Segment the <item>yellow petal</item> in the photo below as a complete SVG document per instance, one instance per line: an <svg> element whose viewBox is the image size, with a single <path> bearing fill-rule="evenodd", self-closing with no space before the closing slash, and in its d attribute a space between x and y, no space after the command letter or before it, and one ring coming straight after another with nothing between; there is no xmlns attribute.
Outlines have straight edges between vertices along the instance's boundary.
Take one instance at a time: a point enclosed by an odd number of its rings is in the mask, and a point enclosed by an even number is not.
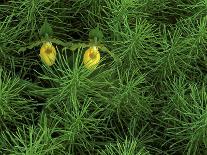
<svg viewBox="0 0 207 155"><path fill-rule="evenodd" d="M89 50L88 48L84 54L83 61L84 64L87 69L95 69L97 66L100 60L100 54L97 47L96 46L92 46L94 47L90 47Z"/></svg>
<svg viewBox="0 0 207 155"><path fill-rule="evenodd" d="M54 46L53 47L52 43L48 42L45 43L44 42L40 50L40 54L39 54L41 58L41 59L46 65L51 66L55 63L56 57L56 50Z"/></svg>

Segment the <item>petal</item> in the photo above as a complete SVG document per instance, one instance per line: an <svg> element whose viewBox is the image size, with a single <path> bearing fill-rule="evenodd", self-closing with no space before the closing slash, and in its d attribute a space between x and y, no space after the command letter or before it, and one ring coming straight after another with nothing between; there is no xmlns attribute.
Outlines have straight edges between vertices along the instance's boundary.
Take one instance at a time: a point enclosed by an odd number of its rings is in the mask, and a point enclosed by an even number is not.
<svg viewBox="0 0 207 155"><path fill-rule="evenodd" d="M46 65L50 66L54 64L55 63L56 55L56 51L55 47L51 44L53 43L47 42L45 44L44 42L40 50L40 54L39 54L41 58L41 59ZM49 51L51 52L48 52Z"/></svg>
<svg viewBox="0 0 207 155"><path fill-rule="evenodd" d="M98 64L100 60L100 54L97 47L95 46L93 47L91 47L87 50L86 51L84 55L83 62L86 68L89 69L95 69ZM92 55L94 56L91 56Z"/></svg>

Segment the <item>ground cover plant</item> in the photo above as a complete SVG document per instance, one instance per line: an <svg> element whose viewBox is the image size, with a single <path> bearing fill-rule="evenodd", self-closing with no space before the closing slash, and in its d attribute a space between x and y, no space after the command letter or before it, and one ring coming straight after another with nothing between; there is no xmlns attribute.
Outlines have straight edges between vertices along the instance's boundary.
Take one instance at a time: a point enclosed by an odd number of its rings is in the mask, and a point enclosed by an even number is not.
<svg viewBox="0 0 207 155"><path fill-rule="evenodd" d="M207 0L201 0L65 0L2 0L0 4L0 154L49 155L175 155L207 155L207 54L206 50L207 38Z"/></svg>

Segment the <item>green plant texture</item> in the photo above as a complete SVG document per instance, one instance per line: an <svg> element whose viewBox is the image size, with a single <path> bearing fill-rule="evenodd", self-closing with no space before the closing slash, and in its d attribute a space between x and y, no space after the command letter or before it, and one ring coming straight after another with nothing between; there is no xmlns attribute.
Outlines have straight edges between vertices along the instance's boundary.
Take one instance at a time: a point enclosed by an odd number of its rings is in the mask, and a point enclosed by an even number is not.
<svg viewBox="0 0 207 155"><path fill-rule="evenodd" d="M69 0L2 0L0 4L0 154L5 155L148 155L207 155L207 14L207 0Z"/></svg>

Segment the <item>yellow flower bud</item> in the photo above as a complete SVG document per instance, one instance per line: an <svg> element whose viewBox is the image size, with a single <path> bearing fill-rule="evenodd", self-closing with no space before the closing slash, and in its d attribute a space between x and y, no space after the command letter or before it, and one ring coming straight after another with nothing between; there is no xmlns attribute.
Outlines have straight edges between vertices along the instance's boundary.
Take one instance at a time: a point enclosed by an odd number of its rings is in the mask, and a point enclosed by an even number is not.
<svg viewBox="0 0 207 155"><path fill-rule="evenodd" d="M88 48L84 54L83 61L84 64L87 69L95 69L97 66L100 60L100 54L97 47L96 46L92 46L94 47L90 47L89 50Z"/></svg>
<svg viewBox="0 0 207 155"><path fill-rule="evenodd" d="M40 55L41 59L46 65L51 66L55 63L56 55L56 50L54 46L53 46L51 42L45 42L44 44L43 42L42 48L41 46L39 57Z"/></svg>

